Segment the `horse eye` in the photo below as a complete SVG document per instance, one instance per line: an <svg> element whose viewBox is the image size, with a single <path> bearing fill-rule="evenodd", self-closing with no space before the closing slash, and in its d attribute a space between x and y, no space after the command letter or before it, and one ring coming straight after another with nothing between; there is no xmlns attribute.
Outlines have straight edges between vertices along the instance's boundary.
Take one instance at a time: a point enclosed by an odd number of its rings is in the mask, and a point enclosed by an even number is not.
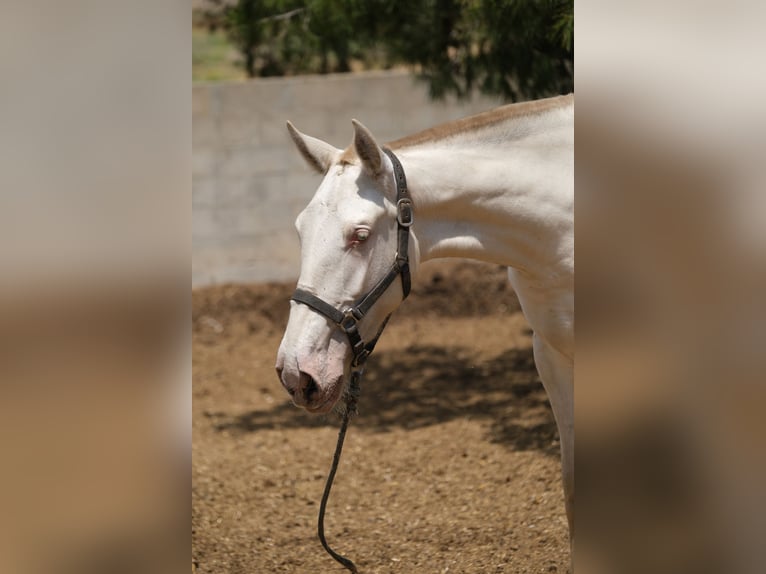
<svg viewBox="0 0 766 574"><path fill-rule="evenodd" d="M365 229L359 229L355 231L354 236L354 241L358 242L362 242L366 241L369 237L369 230Z"/></svg>

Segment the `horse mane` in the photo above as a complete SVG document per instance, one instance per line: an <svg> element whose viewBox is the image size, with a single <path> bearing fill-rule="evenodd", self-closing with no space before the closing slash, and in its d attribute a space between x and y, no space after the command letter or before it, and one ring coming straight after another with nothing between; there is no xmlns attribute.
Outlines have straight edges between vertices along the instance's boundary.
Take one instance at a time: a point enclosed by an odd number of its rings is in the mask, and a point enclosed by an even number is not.
<svg viewBox="0 0 766 574"><path fill-rule="evenodd" d="M494 125L513 119L540 114L555 108L565 107L574 102L574 94L543 99L509 104L471 116L442 124L396 140L387 145L393 149L411 147L422 143L443 140L464 133L481 131Z"/></svg>
<svg viewBox="0 0 766 574"><path fill-rule="evenodd" d="M540 114L556 108L566 107L574 102L574 94L560 96L504 105L493 109L460 119L444 123L393 141L385 145L392 149L399 149L411 147L424 143L444 140L465 133L475 133L513 119ZM340 165L351 165L360 163L353 144L344 149L338 161Z"/></svg>

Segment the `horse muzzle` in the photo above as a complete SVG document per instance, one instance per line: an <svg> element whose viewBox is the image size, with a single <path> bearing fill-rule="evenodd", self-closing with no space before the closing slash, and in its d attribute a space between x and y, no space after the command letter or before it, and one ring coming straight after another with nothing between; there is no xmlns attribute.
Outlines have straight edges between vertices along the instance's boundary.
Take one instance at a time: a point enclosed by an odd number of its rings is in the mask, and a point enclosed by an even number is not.
<svg viewBox="0 0 766 574"><path fill-rule="evenodd" d="M344 384L342 375L328 382L320 383L316 377L309 372L302 370L287 370L278 365L276 371L282 385L287 391L295 405L304 408L309 412L318 414L330 412L341 397Z"/></svg>

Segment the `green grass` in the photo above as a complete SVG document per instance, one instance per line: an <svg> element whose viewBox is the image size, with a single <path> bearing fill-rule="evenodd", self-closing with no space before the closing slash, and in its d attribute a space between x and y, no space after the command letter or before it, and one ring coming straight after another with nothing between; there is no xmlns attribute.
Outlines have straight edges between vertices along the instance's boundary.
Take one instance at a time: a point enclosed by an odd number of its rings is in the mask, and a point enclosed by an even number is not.
<svg viewBox="0 0 766 574"><path fill-rule="evenodd" d="M194 27L192 31L192 66L193 82L209 82L245 80L247 76L240 62L237 50L228 40L223 32L209 33L206 29Z"/></svg>

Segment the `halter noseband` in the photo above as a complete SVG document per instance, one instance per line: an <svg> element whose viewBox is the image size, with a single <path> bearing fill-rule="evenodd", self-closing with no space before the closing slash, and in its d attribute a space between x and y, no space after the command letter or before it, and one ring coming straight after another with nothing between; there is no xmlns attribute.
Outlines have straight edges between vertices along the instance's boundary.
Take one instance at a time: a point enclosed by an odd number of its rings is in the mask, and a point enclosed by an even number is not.
<svg viewBox="0 0 766 574"><path fill-rule="evenodd" d="M371 341L365 343L359 333L358 324L397 277L401 277L403 294L403 298L407 297L411 288L411 280L408 253L409 237L409 229L413 222L412 201L408 191L405 174L401 164L393 152L387 148L383 148L384 153L389 157L393 165L397 192L397 210L398 242L397 251L394 262L386 275L369 291L348 308L340 310L309 292L300 288L296 289L291 299L308 306L327 318L340 328L347 336L353 352L352 367L361 367L372 352L390 316L386 317L377 334Z"/></svg>

